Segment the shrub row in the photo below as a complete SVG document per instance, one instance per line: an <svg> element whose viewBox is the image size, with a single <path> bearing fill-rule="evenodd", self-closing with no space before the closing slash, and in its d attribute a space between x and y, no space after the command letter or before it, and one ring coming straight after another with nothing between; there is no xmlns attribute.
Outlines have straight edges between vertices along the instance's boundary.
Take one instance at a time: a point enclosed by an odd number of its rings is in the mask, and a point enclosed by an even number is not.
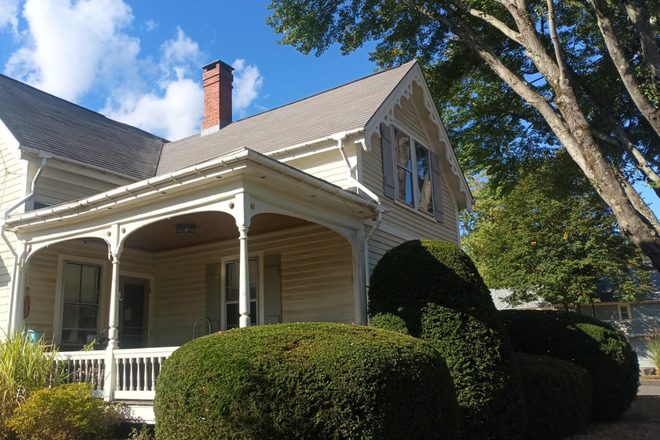
<svg viewBox="0 0 660 440"><path fill-rule="evenodd" d="M367 327L354 327L338 324L305 323L255 327L234 330L194 340L181 347L167 360L158 379L154 408L157 421L156 437L166 439L188 439L192 432L199 438L299 439L341 439L345 438L380 439L454 439L457 435L458 410L452 382L442 357L430 344L410 337Z"/></svg>
<svg viewBox="0 0 660 440"><path fill-rule="evenodd" d="M593 318L572 312L507 310L499 313L510 337L514 350L522 353L548 355L575 363L587 371L593 383L592 417L597 420L607 421L616 419L628 409L636 397L639 381L639 369L637 357L623 334L610 326Z"/></svg>
<svg viewBox="0 0 660 440"><path fill-rule="evenodd" d="M507 335L498 317L488 290L470 258L458 246L445 242L423 240L407 242L392 249L383 256L375 268L371 279L369 309L371 325L425 339L432 343L445 358L455 385L464 424L462 437L466 439L521 439L525 431L524 402L519 376Z"/></svg>
<svg viewBox="0 0 660 440"><path fill-rule="evenodd" d="M517 354L516 358L520 369L523 384L527 416L527 427L526 438L530 440L546 440L561 439L583 427L590 415L592 394L592 384L588 374L585 370L572 363L548 356Z"/></svg>

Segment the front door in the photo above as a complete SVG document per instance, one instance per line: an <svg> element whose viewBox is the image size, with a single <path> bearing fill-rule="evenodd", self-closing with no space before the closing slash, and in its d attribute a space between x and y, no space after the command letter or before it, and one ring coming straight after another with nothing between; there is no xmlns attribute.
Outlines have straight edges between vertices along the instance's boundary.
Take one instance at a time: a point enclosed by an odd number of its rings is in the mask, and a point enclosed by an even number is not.
<svg viewBox="0 0 660 440"><path fill-rule="evenodd" d="M140 348L147 347L147 324L148 312L149 280L135 277L126 277L122 276L120 279L120 292L121 292L119 324L119 334L120 348Z"/></svg>

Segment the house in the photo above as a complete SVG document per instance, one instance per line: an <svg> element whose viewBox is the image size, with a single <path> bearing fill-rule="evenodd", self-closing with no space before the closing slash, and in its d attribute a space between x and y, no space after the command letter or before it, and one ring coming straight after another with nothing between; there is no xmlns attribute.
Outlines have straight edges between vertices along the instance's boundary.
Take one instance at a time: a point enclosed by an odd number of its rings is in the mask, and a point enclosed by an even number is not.
<svg viewBox="0 0 660 440"><path fill-rule="evenodd" d="M614 297L612 288L604 285L598 292L598 301L588 305L584 305L580 307L570 306L569 310L593 317L609 324L624 333L631 346L636 351L641 371L657 368L647 350L647 337L660 330L660 274L654 273L652 277L652 288L646 295L634 302L627 302L621 301ZM511 292L505 289L494 290L490 293L498 310L508 309L531 310L565 310L564 306L560 304L551 304L541 301L533 301L512 307L505 299Z"/></svg>
<svg viewBox="0 0 660 440"><path fill-rule="evenodd" d="M415 62L392 68L272 110L232 123L231 113L232 68L219 60L203 67L204 115L200 133L173 143L62 100L4 76L0 76L0 146L4 171L0 207L3 213L0 246L0 324L5 331L17 331L22 325L42 334L61 348L60 358L68 360L73 380L92 381L107 400L145 401L147 405L134 411L148 421L148 407L161 363L178 346L198 336L236 327L303 321L325 321L366 324L370 270L387 250L409 239L430 238L459 243L458 213L474 203L430 94L419 64ZM91 351L79 351L94 341L104 344Z"/></svg>

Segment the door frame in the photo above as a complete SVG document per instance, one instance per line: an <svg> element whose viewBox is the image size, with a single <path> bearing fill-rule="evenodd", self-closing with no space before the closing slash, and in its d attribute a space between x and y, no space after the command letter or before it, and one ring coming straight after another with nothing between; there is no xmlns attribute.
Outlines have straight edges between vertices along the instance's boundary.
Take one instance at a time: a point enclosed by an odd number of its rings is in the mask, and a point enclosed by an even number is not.
<svg viewBox="0 0 660 440"><path fill-rule="evenodd" d="M154 303L155 303L154 286L154 274L133 271L119 270L119 278L123 277L143 279L148 280L148 291L146 296L147 316L146 330L147 338L147 346L152 347L152 327ZM120 284L121 286L121 279Z"/></svg>

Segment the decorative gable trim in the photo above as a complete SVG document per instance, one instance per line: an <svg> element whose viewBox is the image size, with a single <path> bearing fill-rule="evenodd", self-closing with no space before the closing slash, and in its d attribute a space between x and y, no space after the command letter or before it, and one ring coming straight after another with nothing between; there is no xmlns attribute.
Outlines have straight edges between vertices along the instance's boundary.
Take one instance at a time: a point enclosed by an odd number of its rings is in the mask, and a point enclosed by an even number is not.
<svg viewBox="0 0 660 440"><path fill-rule="evenodd" d="M438 112L433 100L419 63L415 64L392 91L388 97L365 125L365 150L371 151L371 140L374 133L380 137L380 123L390 126L394 121L395 106L401 107L401 99L412 99L416 84L423 93L423 104L428 117L437 130L438 134L437 141L430 139L440 156L444 156L453 176L452 182L448 182L454 191L459 209L471 209L474 201L470 192L467 182L452 148ZM443 174L448 177L447 173Z"/></svg>

